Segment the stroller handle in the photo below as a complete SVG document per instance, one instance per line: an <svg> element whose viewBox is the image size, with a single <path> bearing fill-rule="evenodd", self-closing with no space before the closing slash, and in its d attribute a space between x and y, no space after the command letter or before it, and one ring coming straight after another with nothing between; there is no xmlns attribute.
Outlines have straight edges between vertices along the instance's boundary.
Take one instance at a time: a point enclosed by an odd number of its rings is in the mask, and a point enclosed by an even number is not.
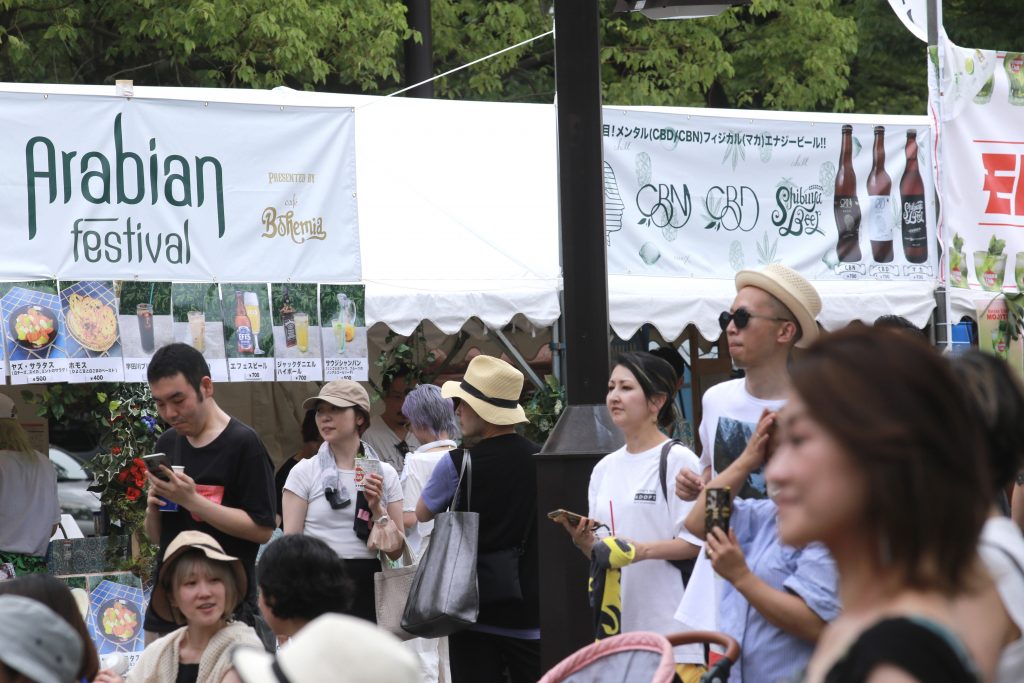
<svg viewBox="0 0 1024 683"><path fill-rule="evenodd" d="M733 638L725 634L711 631L688 631L665 636L673 646L701 643L715 644L725 648L724 656L734 663L738 660L740 653L739 643Z"/></svg>

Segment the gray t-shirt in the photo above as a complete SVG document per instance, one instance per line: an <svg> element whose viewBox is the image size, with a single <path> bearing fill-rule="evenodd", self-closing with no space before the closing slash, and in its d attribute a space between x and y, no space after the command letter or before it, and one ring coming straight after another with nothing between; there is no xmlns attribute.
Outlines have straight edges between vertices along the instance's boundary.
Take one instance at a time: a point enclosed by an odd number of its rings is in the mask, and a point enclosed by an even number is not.
<svg viewBox="0 0 1024 683"><path fill-rule="evenodd" d="M0 450L0 550L40 557L45 556L53 526L59 522L61 513L57 493L57 475L54 467L45 456L36 452L28 454L7 450Z"/></svg>
<svg viewBox="0 0 1024 683"><path fill-rule="evenodd" d="M368 550L365 542L356 535L354 525L356 505L355 470L338 469L339 481L349 492L352 503L343 509L334 510L324 495L318 457L313 457L296 464L289 474L283 490L291 492L308 502L304 526L304 533L324 541L343 559L374 559L376 554ZM397 471L389 464L382 461L385 505L404 499Z"/></svg>

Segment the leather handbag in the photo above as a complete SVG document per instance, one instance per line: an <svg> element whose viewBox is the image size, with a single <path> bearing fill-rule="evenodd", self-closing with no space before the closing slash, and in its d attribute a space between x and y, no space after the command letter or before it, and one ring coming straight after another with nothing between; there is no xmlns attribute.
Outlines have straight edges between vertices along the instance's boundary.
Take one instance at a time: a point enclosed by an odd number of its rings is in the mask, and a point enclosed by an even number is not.
<svg viewBox="0 0 1024 683"><path fill-rule="evenodd" d="M417 567L407 541L403 539L402 566L392 568L386 557L380 556L382 570L374 574L375 606L378 626L403 640L407 640L417 636L402 629L401 622Z"/></svg>
<svg viewBox="0 0 1024 683"><path fill-rule="evenodd" d="M471 477L471 460L469 452L465 451L456 492L448 509L436 516L430 543L417 568L401 622L401 628L417 636L434 638L451 635L474 624L478 616L480 603L477 580L477 554L479 534L479 513L456 511L463 480L466 480L467 503L470 503Z"/></svg>

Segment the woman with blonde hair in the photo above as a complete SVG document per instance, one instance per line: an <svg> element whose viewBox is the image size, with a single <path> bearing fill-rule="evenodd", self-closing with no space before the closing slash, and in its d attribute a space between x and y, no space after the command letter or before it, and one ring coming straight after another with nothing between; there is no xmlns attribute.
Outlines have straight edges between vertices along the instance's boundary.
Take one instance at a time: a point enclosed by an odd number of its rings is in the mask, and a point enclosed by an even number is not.
<svg viewBox="0 0 1024 683"><path fill-rule="evenodd" d="M11 563L17 575L46 571L45 557L49 541L59 523L61 514L57 494L57 475L53 466L46 457L32 449L26 433L16 420L16 412L13 400L0 393L0 563Z"/></svg>
<svg viewBox="0 0 1024 683"><path fill-rule="evenodd" d="M213 537L200 531L183 531L168 545L151 598L151 607L160 618L183 626L148 645L138 662L124 679L109 669L101 670L95 679L95 683L220 683L232 667L230 652L236 645L263 647L253 628L242 622L233 621L231 616L246 593L248 583L241 561L225 553Z"/></svg>

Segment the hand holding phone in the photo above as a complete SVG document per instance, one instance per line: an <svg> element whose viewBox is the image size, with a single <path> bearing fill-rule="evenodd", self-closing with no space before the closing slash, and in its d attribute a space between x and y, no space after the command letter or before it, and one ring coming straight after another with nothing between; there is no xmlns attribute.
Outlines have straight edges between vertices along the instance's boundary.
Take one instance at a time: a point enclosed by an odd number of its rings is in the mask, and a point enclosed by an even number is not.
<svg viewBox="0 0 1024 683"><path fill-rule="evenodd" d="M145 455L142 459L151 473L161 480L168 481L169 477L161 470L161 465L170 469L168 459L165 453L155 453L153 454Z"/></svg>
<svg viewBox="0 0 1024 683"><path fill-rule="evenodd" d="M548 513L548 518L555 522L559 522L563 519L573 527L577 527L582 519L586 519L584 516L564 509L558 509ZM593 519L589 519L589 530L592 531L602 527L607 528L603 523Z"/></svg>
<svg viewBox="0 0 1024 683"><path fill-rule="evenodd" d="M731 511L731 492L729 487L720 488L706 488L705 523L705 534L709 536L713 528L720 528L728 536Z"/></svg>

